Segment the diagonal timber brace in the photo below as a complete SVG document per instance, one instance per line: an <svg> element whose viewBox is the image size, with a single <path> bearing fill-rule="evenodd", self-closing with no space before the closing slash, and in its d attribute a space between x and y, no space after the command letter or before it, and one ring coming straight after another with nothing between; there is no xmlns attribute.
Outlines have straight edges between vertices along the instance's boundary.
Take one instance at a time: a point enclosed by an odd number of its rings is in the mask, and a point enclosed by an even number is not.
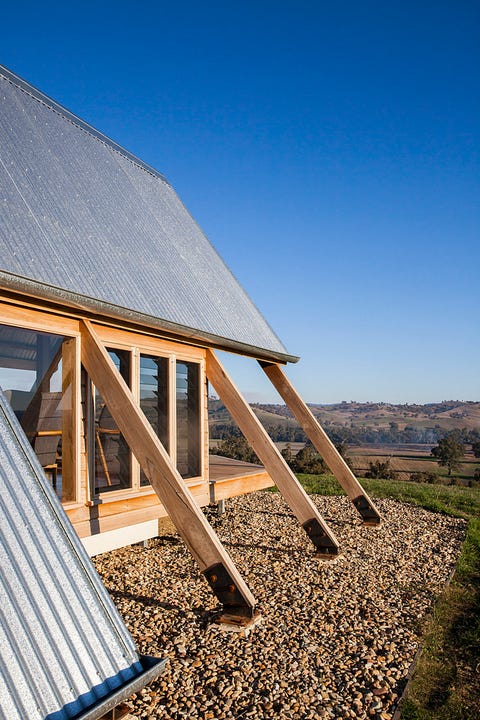
<svg viewBox="0 0 480 720"><path fill-rule="evenodd" d="M282 495L315 546L319 557L335 557L339 551L338 541L322 517L314 504L302 487L277 448L246 401L242 396L212 350L206 349L206 372L209 380L271 477Z"/></svg>
<svg viewBox="0 0 480 720"><path fill-rule="evenodd" d="M329 438L298 393L291 384L281 368L278 364L259 361L260 365L313 444L316 449L321 455L341 486L353 503L362 517L365 525L378 525L382 520L379 512Z"/></svg>
<svg viewBox="0 0 480 720"><path fill-rule="evenodd" d="M93 382L100 392L125 440L134 454L167 512L223 607L226 617L251 618L254 614L256 601L228 554L206 519L145 416L136 403L130 390L116 368L89 321L83 321L81 328L81 359Z"/></svg>

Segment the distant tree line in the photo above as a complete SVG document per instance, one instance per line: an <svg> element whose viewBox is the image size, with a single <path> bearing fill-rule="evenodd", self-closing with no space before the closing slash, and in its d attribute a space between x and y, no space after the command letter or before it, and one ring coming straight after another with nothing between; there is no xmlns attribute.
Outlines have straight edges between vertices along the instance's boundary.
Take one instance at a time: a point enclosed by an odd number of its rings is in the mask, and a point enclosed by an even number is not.
<svg viewBox="0 0 480 720"><path fill-rule="evenodd" d="M397 423L392 422L388 427L375 427L367 426L351 427L323 426L326 432L333 443L338 444L344 443L350 446L392 444L436 444L443 438L454 434L455 439L462 444L471 444L480 443L480 433L478 429L470 430L466 428L449 432L439 426L432 428L422 428L410 426L400 429ZM308 438L302 428L293 420L286 425L266 423L264 427L274 442L306 442ZM240 429L233 422L213 422L211 428L211 437L215 439L222 439L234 435L241 435Z"/></svg>
<svg viewBox="0 0 480 720"><path fill-rule="evenodd" d="M397 423L392 422L389 427L379 427L363 426L352 428L337 428L327 427L326 431L333 441L343 441L349 445L372 444L436 444L443 438L453 434L458 442L465 444L473 444L480 441L480 433L479 429L469 430L465 428L460 430L448 431L438 426L425 428L410 426L400 429Z"/></svg>
<svg viewBox="0 0 480 720"><path fill-rule="evenodd" d="M465 453L465 444L461 442L462 437L468 437L475 457L480 458L480 440L471 442L472 437L470 433L464 434L460 431L452 431L439 440L438 444L432 448L431 454L437 461L439 466L447 468L449 477L459 470ZM329 471L322 457L308 440L297 453L293 452L291 447L288 443L281 453L287 463L295 473L318 475ZM211 453L251 463L260 463L257 456L237 427L230 427L230 433L225 435ZM370 461L364 477L388 480L395 479L396 471L392 468L390 459ZM413 482L426 483L434 483L439 481L439 476L434 472L426 472L416 471L409 474L409 480ZM337 442L336 447L348 464L349 460L346 456L347 447L345 443ZM480 482L480 468L476 468L474 475L473 482ZM456 482L454 477L451 482Z"/></svg>
<svg viewBox="0 0 480 720"><path fill-rule="evenodd" d="M265 424L264 427L274 442L307 442L307 437L301 426L295 425L292 420L292 425L285 426L280 424ZM232 423L222 422L215 422L210 429L210 436L214 439L222 439L227 438L232 435L241 435L239 428Z"/></svg>
<svg viewBox="0 0 480 720"><path fill-rule="evenodd" d="M282 456L293 471L297 473L313 474L316 475L328 472L328 468L322 457L308 440L302 448L294 454L289 443L281 452ZM246 462L255 463L260 462L257 456L237 427L235 433L225 436L210 452L213 454L228 457ZM349 462L346 453L347 447L343 444L338 444L337 449L348 464Z"/></svg>

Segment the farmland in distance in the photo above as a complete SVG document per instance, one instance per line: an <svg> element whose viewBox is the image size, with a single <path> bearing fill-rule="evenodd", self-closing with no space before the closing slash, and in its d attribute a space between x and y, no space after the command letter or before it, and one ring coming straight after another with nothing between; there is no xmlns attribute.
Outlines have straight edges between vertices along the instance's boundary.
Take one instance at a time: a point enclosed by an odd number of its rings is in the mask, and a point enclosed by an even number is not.
<svg viewBox="0 0 480 720"><path fill-rule="evenodd" d="M385 403L359 403L351 401L332 405L309 404L311 410L334 443L343 443L347 449L346 453L356 474L362 478L373 461L388 462L398 480L409 480L412 473L436 474L439 482L450 482L445 468L440 468L431 454L431 450L442 437L454 432L465 447L465 454L460 467L454 476L459 484L467 484L473 479L475 468L480 467L480 458L475 458L471 449L471 441L480 440L480 402L468 401L447 401L425 405L396 405ZM286 406L282 404L253 404L252 408L281 450L288 444L294 454L304 446L307 438ZM239 431L220 400L209 399L209 418L211 438L213 446L222 438Z"/></svg>

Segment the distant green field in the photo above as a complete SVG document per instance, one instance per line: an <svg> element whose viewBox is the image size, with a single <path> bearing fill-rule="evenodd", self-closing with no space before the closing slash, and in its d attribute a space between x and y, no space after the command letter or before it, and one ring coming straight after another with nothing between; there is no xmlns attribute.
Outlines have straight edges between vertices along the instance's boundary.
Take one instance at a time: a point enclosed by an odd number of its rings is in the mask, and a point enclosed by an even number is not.
<svg viewBox="0 0 480 720"><path fill-rule="evenodd" d="M377 460L390 460L391 467L396 473L399 480L409 480L410 473L417 472L433 473L438 476L438 481L447 484L453 479L448 477L447 469L439 466L435 459L431 455L431 446L412 445L394 445L350 447L347 453L352 463L355 473L362 477L368 469L370 462ZM480 458L474 458L472 452L467 452L461 464L459 471L453 474L453 478L466 483L474 477L475 468L480 467Z"/></svg>

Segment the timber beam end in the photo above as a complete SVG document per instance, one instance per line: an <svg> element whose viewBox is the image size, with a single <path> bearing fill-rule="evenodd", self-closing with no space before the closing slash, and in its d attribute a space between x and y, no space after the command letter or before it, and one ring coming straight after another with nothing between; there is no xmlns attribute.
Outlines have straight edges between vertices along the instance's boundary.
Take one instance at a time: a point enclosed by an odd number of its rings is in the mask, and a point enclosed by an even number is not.
<svg viewBox="0 0 480 720"><path fill-rule="evenodd" d="M204 570L203 572L213 592L223 607L218 621L233 622L234 617L238 622L249 621L255 616L255 605L248 602L237 587L226 567L221 563L217 563Z"/></svg>
<svg viewBox="0 0 480 720"><path fill-rule="evenodd" d="M286 405L292 412L294 416L326 463L362 517L365 525L380 525L381 517L373 503L368 497L350 468L340 454L307 405L292 385L283 371L277 363L258 361L261 367L283 399Z"/></svg>
<svg viewBox="0 0 480 720"><path fill-rule="evenodd" d="M325 558L334 558L338 556L339 552L339 546L328 534L319 522L317 518L312 518L301 525L316 548L315 556Z"/></svg>
<svg viewBox="0 0 480 720"><path fill-rule="evenodd" d="M360 495L353 499L353 503L363 520L363 524L366 526L377 526L381 524L382 518L374 506L369 502L368 498L363 495Z"/></svg>

